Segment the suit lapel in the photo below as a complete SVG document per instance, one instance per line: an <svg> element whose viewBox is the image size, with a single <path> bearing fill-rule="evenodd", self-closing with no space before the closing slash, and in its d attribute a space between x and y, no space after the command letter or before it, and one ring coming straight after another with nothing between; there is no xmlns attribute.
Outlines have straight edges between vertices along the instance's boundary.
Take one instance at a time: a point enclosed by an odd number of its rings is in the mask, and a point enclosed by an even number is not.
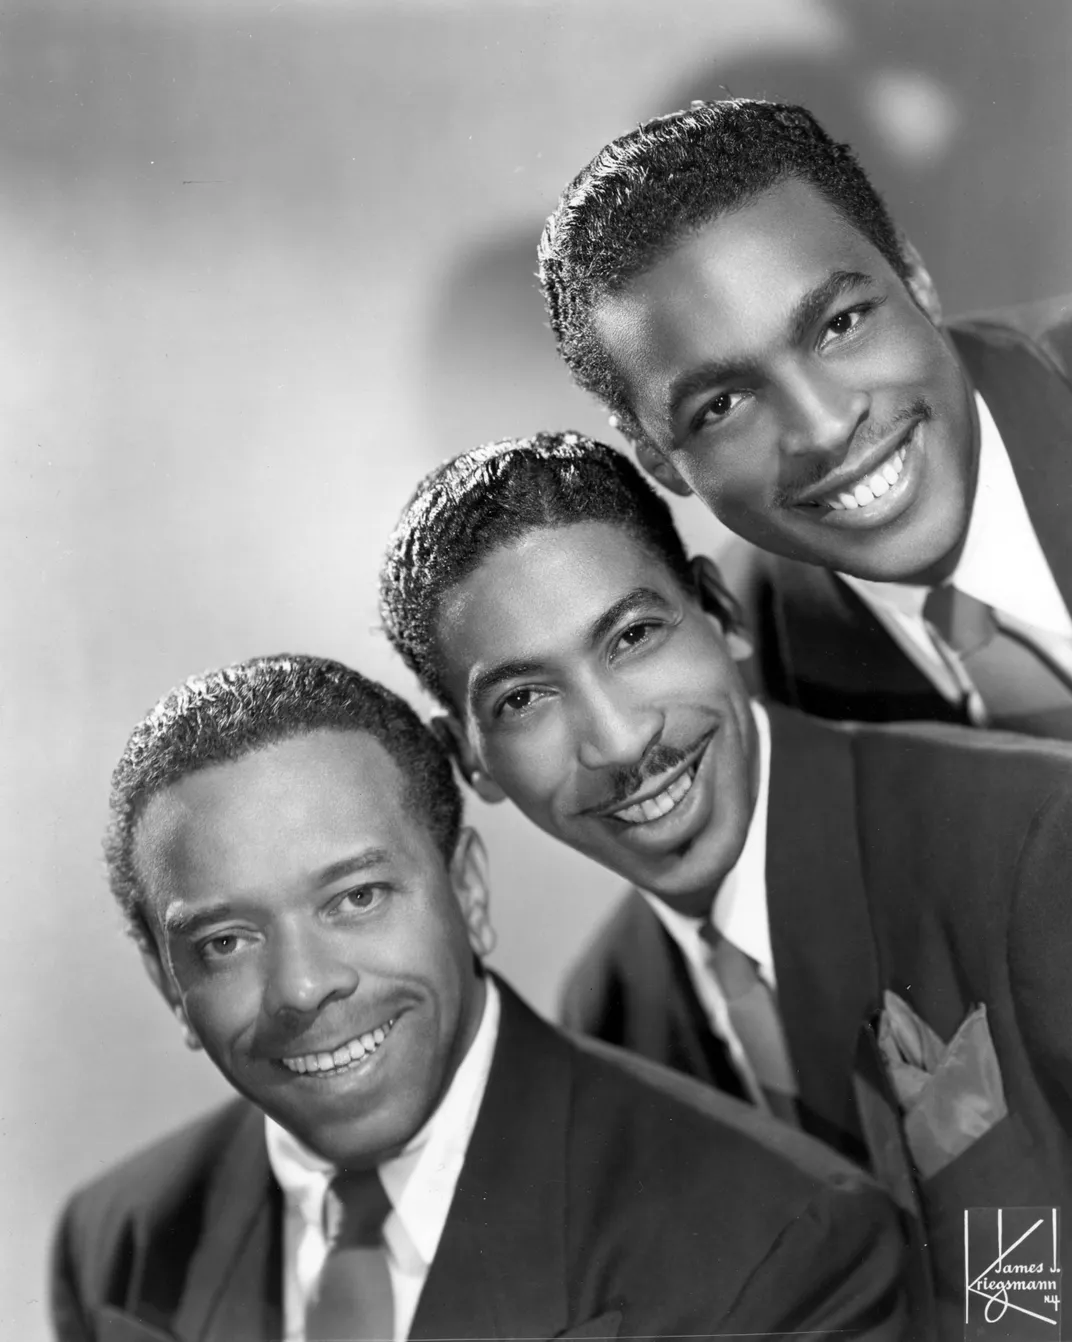
<svg viewBox="0 0 1072 1342"><path fill-rule="evenodd" d="M223 1152L206 1196L202 1235L190 1264L186 1287L173 1327L177 1338L192 1342L257 1342L263 1338L281 1335L282 1218L281 1197L270 1173L265 1146L263 1114L251 1107Z"/></svg>
<svg viewBox="0 0 1072 1342"><path fill-rule="evenodd" d="M498 979L502 1003L502 1019L487 1088L440 1244L426 1282L410 1334L412 1342L441 1338L551 1338L567 1327L565 1220L571 1062L569 1052Z"/></svg>
<svg viewBox="0 0 1072 1342"><path fill-rule="evenodd" d="M771 576L773 636L779 665L765 667L764 678L778 694L809 714L839 720L879 720L921 718L930 720L965 721L963 711L943 698L922 671L900 649L864 601L830 570L778 557L765 558Z"/></svg>
<svg viewBox="0 0 1072 1342"><path fill-rule="evenodd" d="M981 323L950 331L958 352L994 418L1009 457L1032 524L1067 608L1072 609L1072 536L1067 501L1072 495L1072 387L1047 364L1027 337L1012 328Z"/></svg>
<svg viewBox="0 0 1072 1342"><path fill-rule="evenodd" d="M645 1056L743 1099L745 1093L722 1040L714 1036L702 1005L695 992L683 954L638 891L630 893L628 962L625 968L630 996L636 1002L629 1014L629 1028L622 1044Z"/></svg>
<svg viewBox="0 0 1072 1342"><path fill-rule="evenodd" d="M772 755L767 844L767 885L769 918L780 1009L798 1079L803 1123L814 1135L846 1153L858 1157L863 1153L851 1079L859 1029L879 1003L878 968L858 847L851 731L812 721L771 705Z"/></svg>

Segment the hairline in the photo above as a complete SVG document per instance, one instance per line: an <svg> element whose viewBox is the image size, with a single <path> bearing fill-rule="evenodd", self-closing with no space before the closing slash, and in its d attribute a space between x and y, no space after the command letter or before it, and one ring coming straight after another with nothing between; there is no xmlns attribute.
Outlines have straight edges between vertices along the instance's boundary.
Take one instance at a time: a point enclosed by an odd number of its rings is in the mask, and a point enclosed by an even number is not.
<svg viewBox="0 0 1072 1342"><path fill-rule="evenodd" d="M133 929L136 936L141 932L152 934L152 921L147 915L150 893L145 875L137 858L140 832L148 810L156 800L163 797L188 778L215 769L239 764L246 758L293 740L322 733L364 735L380 747L397 773L402 785L401 802L407 813L422 826L437 852L448 865L453 854L446 853L427 815L415 801L415 782L380 736L365 726L340 723L319 723L312 725L298 723L269 730L259 739L243 742L230 754L214 759L190 762L166 781L139 796L133 804L129 827L130 839L130 865L136 881L136 897L127 921L137 918L142 925Z"/></svg>
<svg viewBox="0 0 1072 1342"><path fill-rule="evenodd" d="M697 599L695 593L690 590L685 575L676 572L665 554L661 553L652 541L631 518L578 517L567 520L535 522L516 535L498 542L482 553L478 560L456 576L453 582L441 590L435 600L435 614L431 623L433 662L438 663L438 679L447 693L446 680L440 624L443 605L451 593L480 569L498 552L517 547L528 537L537 532L562 530L582 525L605 526L627 533L637 546L647 553L648 558L662 567L679 588L686 599ZM450 696L443 704L457 720L464 723L471 714L467 695L461 709ZM691 561L683 541L678 533L686 564Z"/></svg>

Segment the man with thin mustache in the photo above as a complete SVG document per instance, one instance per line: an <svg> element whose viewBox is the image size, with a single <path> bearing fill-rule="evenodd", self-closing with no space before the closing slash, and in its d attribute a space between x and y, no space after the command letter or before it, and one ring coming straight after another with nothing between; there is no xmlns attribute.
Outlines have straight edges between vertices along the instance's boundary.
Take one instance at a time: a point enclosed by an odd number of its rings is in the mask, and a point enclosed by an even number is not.
<svg viewBox="0 0 1072 1342"><path fill-rule="evenodd" d="M202 1048L240 1097L107 1172L71 1199L56 1240L52 1313L59 1342L430 1342L434 1339L794 1336L898 1342L903 1335L899 1238L892 1206L871 1181L809 1139L759 1123L715 1092L612 1049L582 1047L542 1022L482 962L490 947L486 866L479 836L465 825L448 755L403 700L336 661L281 654L193 677L164 698L134 731L114 775L108 873L150 976L192 1047Z"/></svg>
<svg viewBox="0 0 1072 1342"><path fill-rule="evenodd" d="M441 466L419 486L390 540L381 575L381 608L386 634L444 711L440 722L470 783L486 801L510 800L547 833L623 876L634 888L579 964L566 993L567 1022L736 1093L874 1167L912 1217L942 1313L942 1338L964 1325L964 1208L1050 1205L1072 1197L1072 1029L1066 960L1072 940L1072 746L950 726L832 724L750 699L737 664L750 651L712 562L687 558L667 507L624 456L577 434L544 434L480 447ZM916 1282L920 1329L932 1286Z"/></svg>
<svg viewBox="0 0 1072 1342"><path fill-rule="evenodd" d="M824 717L875 720L931 718L1072 738L1072 553L1066 516L1072 495L1072 299L943 325L932 279L846 145L833 142L805 108L733 98L692 106L629 131L601 150L567 187L539 243L540 272L557 346L577 382L603 400L645 469L670 490L695 493L731 529L764 552L745 563L767 694Z"/></svg>

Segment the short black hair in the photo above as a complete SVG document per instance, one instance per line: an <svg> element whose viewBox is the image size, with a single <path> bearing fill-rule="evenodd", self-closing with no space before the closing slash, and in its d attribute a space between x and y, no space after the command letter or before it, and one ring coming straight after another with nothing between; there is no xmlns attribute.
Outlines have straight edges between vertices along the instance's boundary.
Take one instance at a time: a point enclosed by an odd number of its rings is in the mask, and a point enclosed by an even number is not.
<svg viewBox="0 0 1072 1342"><path fill-rule="evenodd" d="M173 783L211 765L234 761L264 746L323 729L364 732L376 739L394 760L405 780L405 802L418 820L426 824L446 862L453 856L461 825L462 803L449 758L438 740L402 698L337 661L303 655L281 654L253 659L191 677L163 697L132 732L112 777L109 825L104 846L110 886L136 939L145 945L149 930L144 913L145 892L133 857L136 827L150 799Z"/></svg>
<svg viewBox="0 0 1072 1342"><path fill-rule="evenodd" d="M516 542L533 530L604 521L626 529L692 591L693 572L667 503L647 484L625 454L574 431L498 441L457 456L422 479L390 537L380 576L380 612L385 633L425 689L447 707L458 711L446 687L436 628L440 603L445 593L480 565L494 549ZM729 623L730 610L721 607L711 612Z"/></svg>
<svg viewBox="0 0 1072 1342"><path fill-rule="evenodd" d="M882 254L903 281L911 272L899 230L848 145L834 141L807 110L797 105L745 99L694 102L688 109L654 119L608 144L570 183L547 222L539 246L539 276L558 349L579 385L598 396L614 413L623 432L636 443L645 437L629 402L624 380L593 331L592 312L601 299L620 291L693 230L749 202L757 194L793 176L811 185Z"/></svg>

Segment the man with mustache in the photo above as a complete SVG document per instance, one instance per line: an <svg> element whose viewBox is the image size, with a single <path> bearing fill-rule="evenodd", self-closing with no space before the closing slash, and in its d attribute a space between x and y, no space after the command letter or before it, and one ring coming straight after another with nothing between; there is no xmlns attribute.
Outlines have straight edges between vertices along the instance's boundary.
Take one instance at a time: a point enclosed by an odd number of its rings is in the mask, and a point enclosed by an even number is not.
<svg viewBox="0 0 1072 1342"><path fill-rule="evenodd" d="M1072 910L1066 895L1072 864L1072 747L941 725L881 726L830 724L750 699L735 661L749 651L712 563L686 557L668 509L621 454L576 434L544 435L480 447L443 465L420 485L391 538L381 575L382 621L393 644L440 704L464 774L486 801L509 799L546 832L625 877L634 889L583 959L567 991L568 1022L739 1094L873 1166L922 1230L947 1330L964 1311L964 1208L1043 1205L1072 1197L1072 1010L1066 981Z"/></svg>
<svg viewBox="0 0 1072 1342"><path fill-rule="evenodd" d="M542 1022L481 961L490 948L484 854L477 834L461 824L461 802L446 752L403 701L346 667L320 658L277 655L194 677L164 698L134 731L113 778L109 876L149 972L192 1047L202 1047L241 1098L149 1148L74 1196L56 1242L52 1312L59 1342L298 1342L436 1339L764 1336L851 1337L897 1342L901 1333L900 1242L892 1207L872 1182L810 1140L742 1120L739 1107L703 1087L609 1048L584 1049Z"/></svg>
<svg viewBox="0 0 1072 1342"><path fill-rule="evenodd" d="M605 147L567 188L539 244L541 277L559 350L578 382L603 400L645 469L671 490L696 493L728 527L770 555L751 557L761 671L769 694L821 716L873 720L934 718L1072 738L1072 551L1066 514L1072 494L1072 299L944 325L932 280L846 145L836 144L800 106L735 99L694 105L636 128Z"/></svg>

